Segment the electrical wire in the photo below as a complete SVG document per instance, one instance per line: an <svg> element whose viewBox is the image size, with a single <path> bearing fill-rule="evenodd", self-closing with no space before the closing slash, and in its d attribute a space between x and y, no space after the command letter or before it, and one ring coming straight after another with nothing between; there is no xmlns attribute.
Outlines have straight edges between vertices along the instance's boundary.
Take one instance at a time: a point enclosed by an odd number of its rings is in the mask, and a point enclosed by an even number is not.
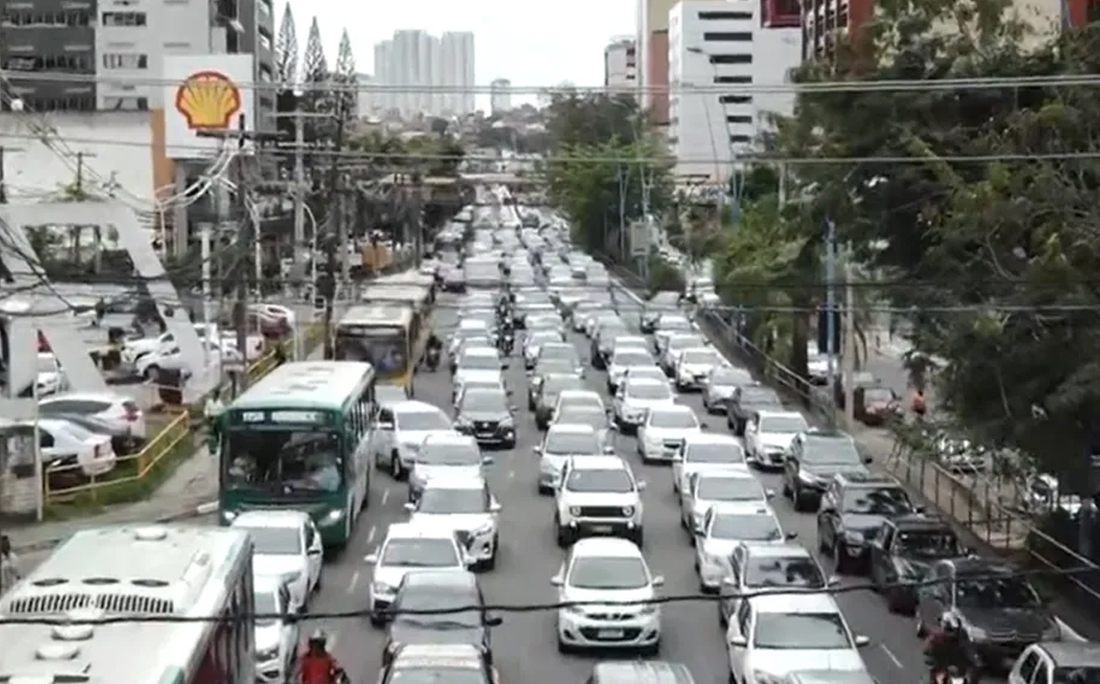
<svg viewBox="0 0 1100 684"><path fill-rule="evenodd" d="M921 79L848 80L796 83L696 84L683 82L664 85L638 85L627 92L616 86L588 86L566 85L544 86L511 86L508 92L513 95L580 95L603 94L623 97L638 94L728 94L732 91L742 94L841 93L874 92L913 92L1034 88L1058 88L1100 86L1100 75L1091 74ZM478 85L366 84L326 81L295 84L296 93L328 93L399 94L420 93L443 94L494 94L500 92L491 86ZM0 78L15 82L49 82L69 84L105 83L140 86L172 87L181 84L180 79L130 75L105 76L94 74L74 74L53 72L0 69ZM278 91L280 85L268 82L242 81L234 84L242 90Z"/></svg>
<svg viewBox="0 0 1100 684"><path fill-rule="evenodd" d="M260 620L284 620L292 622L319 620L360 619L373 616L390 617L402 615L425 616L442 616L466 613L499 613L526 614L589 606L642 607L689 603L713 603L776 596L825 595L834 596L859 592L884 592L897 588L916 591L923 588L952 583L950 579L932 578L878 584L863 582L846 585L811 589L792 587L779 587L759 590L713 594L682 594L627 601L604 600L495 604L416 609L393 607L378 612L367 609L300 614L265 613L207 616L174 615L80 616L54 618L7 616L0 618L0 625L45 625L50 626L149 623L249 623ZM966 582L998 581L1039 577L1072 577L1084 575L1100 576L1100 567L1092 565L1076 568L1042 569L967 574Z"/></svg>

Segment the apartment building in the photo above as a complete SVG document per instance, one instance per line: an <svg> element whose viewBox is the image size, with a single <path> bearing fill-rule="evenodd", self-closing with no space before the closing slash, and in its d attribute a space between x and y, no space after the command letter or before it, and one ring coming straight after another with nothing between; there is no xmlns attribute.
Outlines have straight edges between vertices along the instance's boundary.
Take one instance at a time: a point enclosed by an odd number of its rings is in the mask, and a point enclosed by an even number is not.
<svg viewBox="0 0 1100 684"><path fill-rule="evenodd" d="M394 32L393 39L376 44L374 50L375 73L374 80L382 92L377 97L379 107L385 111L396 111L407 117L422 114L437 116L459 116L473 113L476 109L474 86L475 73L474 34L467 32L447 32L438 38L422 30L403 30Z"/></svg>
<svg viewBox="0 0 1100 684"><path fill-rule="evenodd" d="M8 0L0 17L4 38L0 43L0 63L4 68L50 75L40 80L18 78L5 86L10 96L20 98L33 111L146 111L163 107L163 88L158 84L164 55L221 54L255 54L255 82L272 82L274 71L274 12L271 0ZM262 92L257 99L258 112L274 112L274 93ZM272 117L261 114L256 118L265 128L275 126Z"/></svg>
<svg viewBox="0 0 1100 684"><path fill-rule="evenodd" d="M637 53L636 42L633 37L614 38L604 50L604 85L618 91L630 91L637 88Z"/></svg>
<svg viewBox="0 0 1100 684"><path fill-rule="evenodd" d="M444 32L441 37L441 78L438 84L445 88L437 105L439 113L448 116L473 114L476 110L476 94L473 89L475 82L475 69L474 34L470 32Z"/></svg>
<svg viewBox="0 0 1100 684"><path fill-rule="evenodd" d="M512 109L511 94L511 82L507 79L499 78L491 82L490 89L490 108L491 112L494 116L504 114Z"/></svg>
<svg viewBox="0 0 1100 684"><path fill-rule="evenodd" d="M789 72L801 63L800 28L773 24L792 23L789 18L776 23L774 0L732 0L718 3L711 0L686 0L674 6L669 13L669 142L672 153L677 159L676 175L725 181L738 158L754 152L758 147L760 136L770 128L770 114L791 115L795 98L793 92L763 93L754 91L751 86L789 83ZM692 88L707 88L707 91L692 92ZM770 16L772 26L764 25Z"/></svg>

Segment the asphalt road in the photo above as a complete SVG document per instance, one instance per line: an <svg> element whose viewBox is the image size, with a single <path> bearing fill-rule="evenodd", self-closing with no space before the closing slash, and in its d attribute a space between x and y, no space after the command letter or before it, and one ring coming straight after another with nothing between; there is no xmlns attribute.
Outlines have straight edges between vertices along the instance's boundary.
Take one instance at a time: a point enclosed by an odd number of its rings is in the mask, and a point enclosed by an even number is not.
<svg viewBox="0 0 1100 684"><path fill-rule="evenodd" d="M496 451L490 481L502 506L501 555L495 570L481 575L482 585L490 604L552 603L556 595L549 583L564 557L552 538L552 500L536 495L537 458L531 449L542 439L523 401L526 387L522 365L517 358L506 373L516 397L519 443L513 451ZM642 465L637 461L633 437L617 435L619 451L649 485L644 493L647 560L655 572L666 576L665 595L697 595L698 583L693 567L693 551L680 525L668 467ZM374 479L373 497L353 542L340 558L325 566L324 587L311 605L311 614L366 608L371 569L362 559L380 543L390 522L405 520L405 486L380 473ZM522 681L525 674L536 673L540 681L583 681L597 657L559 655L556 649L553 611L523 614L505 613L505 624L493 633L495 655L504 681ZM925 671L912 621L889 614L880 598L870 593L843 594L838 599L856 633L870 636L873 642L863 653L871 672L882 683L923 682ZM687 664L700 684L726 682L728 672L724 637L713 602L667 604L663 611L662 658ZM371 627L366 619L320 620L335 642L334 649L354 681L369 681L378 675L384 633ZM449 408L450 376L444 371L419 374L416 385L417 398ZM774 502L786 530L797 532L802 543L813 547L815 538L814 516L794 513L788 501L777 495ZM441 330L453 323L455 298L442 296L434 325ZM621 311L630 324L637 320L637 304L620 295ZM603 373L589 369L588 380L593 389L605 391ZM703 414L698 394L681 395L680 401ZM779 492L778 477L763 475L766 485ZM707 421L714 430L725 430L724 422L715 416ZM578 334L575 341L586 360L587 344Z"/></svg>

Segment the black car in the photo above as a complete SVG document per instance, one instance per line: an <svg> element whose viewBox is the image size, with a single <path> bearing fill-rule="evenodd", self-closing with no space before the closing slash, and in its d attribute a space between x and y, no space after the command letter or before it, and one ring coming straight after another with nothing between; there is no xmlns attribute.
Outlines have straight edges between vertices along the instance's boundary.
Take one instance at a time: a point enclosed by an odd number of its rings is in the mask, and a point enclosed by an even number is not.
<svg viewBox="0 0 1100 684"><path fill-rule="evenodd" d="M383 664L388 665L397 651L409 644L442 645L468 644L479 648L490 662L492 658L490 627L501 625L502 619L486 613L484 597L476 577L472 572L455 570L436 571L426 570L406 573L398 586L394 601L389 608L391 612L383 654ZM472 606L479 606L473 610L450 613L416 614L419 611L437 611Z"/></svg>
<svg viewBox="0 0 1100 684"><path fill-rule="evenodd" d="M781 399L775 391L767 387L750 385L736 387L727 405L727 425L735 436L744 436L746 426L750 415L756 410L783 410L783 405Z"/></svg>
<svg viewBox="0 0 1100 684"><path fill-rule="evenodd" d="M507 392L503 390L474 388L464 393L460 403L456 408L455 430L474 436L480 445L498 445L508 448L514 448L516 444L516 426L513 407L509 405Z"/></svg>
<svg viewBox="0 0 1100 684"><path fill-rule="evenodd" d="M915 610L918 597L917 584L925 580L932 565L939 560L965 556L966 552L952 529L945 521L920 515L908 515L884 521L870 545L870 574L873 585L884 595L890 612L911 613Z"/></svg>
<svg viewBox="0 0 1100 684"><path fill-rule="evenodd" d="M981 670L997 670L1016 659L1025 648L1035 642L1060 640L1063 632L1049 607L1027 580L1021 567L999 559L967 558L940 560L933 564L928 577L933 583L923 585L919 590L916 612L918 636L925 636L928 626L938 625L946 613L957 617L972 657Z"/></svg>
<svg viewBox="0 0 1100 684"><path fill-rule="evenodd" d="M861 456L852 437L844 432L811 430L796 436L784 458L783 494L791 498L796 511L816 510L822 494L833 476L838 473L868 472L865 464L870 463L871 458Z"/></svg>
<svg viewBox="0 0 1100 684"><path fill-rule="evenodd" d="M869 559L871 544L887 519L920 512L901 486L888 477L862 473L841 473L833 476L822 497L817 515L817 536L819 549L832 555L837 573L846 573L864 565Z"/></svg>

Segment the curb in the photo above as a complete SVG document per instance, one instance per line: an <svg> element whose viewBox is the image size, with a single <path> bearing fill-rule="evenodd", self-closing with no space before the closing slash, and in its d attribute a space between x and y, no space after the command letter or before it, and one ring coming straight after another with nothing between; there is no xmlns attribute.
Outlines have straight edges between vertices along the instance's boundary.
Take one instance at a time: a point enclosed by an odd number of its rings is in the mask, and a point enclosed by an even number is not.
<svg viewBox="0 0 1100 684"><path fill-rule="evenodd" d="M211 501L162 515L148 521L138 521L113 523L119 525L137 525L176 522L205 516L214 513L218 510L218 501ZM13 540L13 551L26 553L48 550L67 540L72 534L80 530L78 528L62 536L20 545Z"/></svg>

